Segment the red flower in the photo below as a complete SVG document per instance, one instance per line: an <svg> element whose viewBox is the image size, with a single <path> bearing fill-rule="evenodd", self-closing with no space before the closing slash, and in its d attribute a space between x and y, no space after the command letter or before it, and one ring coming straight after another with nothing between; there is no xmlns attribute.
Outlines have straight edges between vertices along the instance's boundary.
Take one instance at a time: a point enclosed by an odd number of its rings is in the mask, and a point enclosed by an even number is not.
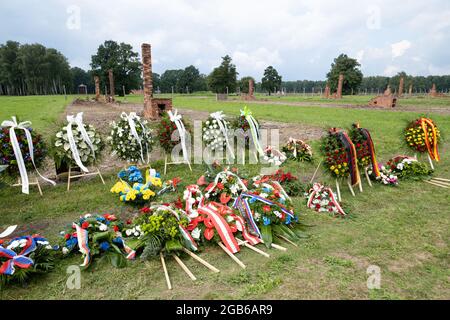
<svg viewBox="0 0 450 320"><path fill-rule="evenodd" d="M106 220L110 221L114 221L118 219L114 216L116 215L107 214L104 214L103 216Z"/></svg>
<svg viewBox="0 0 450 320"><path fill-rule="evenodd" d="M210 218L206 218L203 220L206 227L209 228L214 228L214 224L212 222Z"/></svg>
<svg viewBox="0 0 450 320"><path fill-rule="evenodd" d="M220 201L221 203L226 205L231 199L231 196L229 196L225 193L222 193L220 197Z"/></svg>
<svg viewBox="0 0 450 320"><path fill-rule="evenodd" d="M0 239L0 244L1 246L4 242L4 240Z"/></svg>
<svg viewBox="0 0 450 320"><path fill-rule="evenodd" d="M132 223L131 219L128 219L126 222L127 225L130 225Z"/></svg>
<svg viewBox="0 0 450 320"><path fill-rule="evenodd" d="M174 206L175 204L175 207L179 209L183 209L184 206L180 198L178 198L176 202L175 200Z"/></svg>
<svg viewBox="0 0 450 320"><path fill-rule="evenodd" d="M271 211L271 207L267 205L266 205L264 206L263 207L263 211L267 213Z"/></svg>
<svg viewBox="0 0 450 320"><path fill-rule="evenodd" d="M224 185L223 184L219 182L219 184L218 182L216 186L219 190L223 190L224 189Z"/></svg>
<svg viewBox="0 0 450 320"><path fill-rule="evenodd" d="M64 237L65 241L66 240L70 239L71 235L70 234L66 234Z"/></svg>
<svg viewBox="0 0 450 320"><path fill-rule="evenodd" d="M73 237L77 238L77 234L75 231L73 234L72 232L72 237Z"/></svg>
<svg viewBox="0 0 450 320"><path fill-rule="evenodd" d="M318 210L321 208L320 204L316 204L315 208Z"/></svg>
<svg viewBox="0 0 450 320"><path fill-rule="evenodd" d="M214 236L214 229L210 228L207 228L206 230L205 228L204 235L207 240L211 240Z"/></svg>
<svg viewBox="0 0 450 320"><path fill-rule="evenodd" d="M145 207L141 209L141 212L144 213L148 213L152 210L148 207Z"/></svg>
<svg viewBox="0 0 450 320"><path fill-rule="evenodd" d="M88 224L90 223L86 221L82 223L81 228L86 229L88 228L90 224Z"/></svg>
<svg viewBox="0 0 450 320"><path fill-rule="evenodd" d="M116 225L114 225L113 228L114 231L117 232L119 231L119 227Z"/></svg>
<svg viewBox="0 0 450 320"><path fill-rule="evenodd" d="M233 232L231 233L236 233L238 230L236 225L235 224L230 224L229 226L231 231Z"/></svg>

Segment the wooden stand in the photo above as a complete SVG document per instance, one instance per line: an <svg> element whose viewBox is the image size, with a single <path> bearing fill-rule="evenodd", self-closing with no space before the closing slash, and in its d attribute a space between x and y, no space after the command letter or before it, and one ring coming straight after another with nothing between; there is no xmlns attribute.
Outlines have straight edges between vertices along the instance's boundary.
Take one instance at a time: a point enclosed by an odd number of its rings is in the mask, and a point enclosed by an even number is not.
<svg viewBox="0 0 450 320"><path fill-rule="evenodd" d="M29 180L29 186L33 186L36 185L39 191L39 193L42 197L43 195L43 194L41 186L38 177L37 179L36 177L34 182L30 182ZM21 179L19 177L17 183L12 185L12 187L21 187L22 185Z"/></svg>
<svg viewBox="0 0 450 320"><path fill-rule="evenodd" d="M432 159L431 158L429 154L427 154L428 159L430 164L431 169L434 171L435 170Z"/></svg>
<svg viewBox="0 0 450 320"><path fill-rule="evenodd" d="M215 273L219 273L220 271L220 270L216 268L201 258L197 255L190 251L185 248L183 248L183 251L187 253L189 255L194 259L201 263L202 264L213 272Z"/></svg>
<svg viewBox="0 0 450 320"><path fill-rule="evenodd" d="M227 249L225 245L221 242L218 243L218 244L227 254L232 260L238 264L241 268L246 269L245 263L244 265L232 252Z"/></svg>
<svg viewBox="0 0 450 320"><path fill-rule="evenodd" d="M424 182L425 182L432 185L443 188L448 189L450 189L450 181L449 179L437 178L433 178L430 180L424 180Z"/></svg>
<svg viewBox="0 0 450 320"><path fill-rule="evenodd" d="M185 272L189 277L192 281L196 281L197 280L195 276L193 274L189 269L182 261L177 255L173 254L172 255L175 260Z"/></svg>
<svg viewBox="0 0 450 320"><path fill-rule="evenodd" d="M336 190L339 202L343 201L342 200L340 191L340 187L338 179L336 179Z"/></svg>
<svg viewBox="0 0 450 320"><path fill-rule="evenodd" d="M365 168L365 176L370 187L374 187L373 186L371 182L370 178L368 174L368 170L369 169Z"/></svg>
<svg viewBox="0 0 450 320"><path fill-rule="evenodd" d="M244 241L241 239L236 238L237 241L240 246L243 245L253 251L267 258L270 258L270 255L267 253L254 246L250 245L247 241Z"/></svg>
<svg viewBox="0 0 450 320"><path fill-rule="evenodd" d="M165 157L164 174L165 176L167 172L167 166L173 164L186 164L188 165L191 172L192 172L192 170L191 165L189 161L184 161L186 160L175 162L168 162L168 156L166 153Z"/></svg>
<svg viewBox="0 0 450 320"><path fill-rule="evenodd" d="M105 185L105 182L101 174L100 170L96 167L97 171L95 172L86 173L82 172L81 174L73 175L72 174L72 167L69 167L68 175L67 190L68 191L70 191L71 179L77 178L90 176L94 176L98 175L100 178L103 184Z"/></svg>
<svg viewBox="0 0 450 320"><path fill-rule="evenodd" d="M320 161L310 181L310 183L313 183L319 169L322 163L322 161Z"/></svg>
<svg viewBox="0 0 450 320"><path fill-rule="evenodd" d="M164 256L163 255L161 251L160 253L160 257L163 268L163 269L165 275L167 286L169 290L172 290L172 286L171 283L167 269L165 262Z"/></svg>

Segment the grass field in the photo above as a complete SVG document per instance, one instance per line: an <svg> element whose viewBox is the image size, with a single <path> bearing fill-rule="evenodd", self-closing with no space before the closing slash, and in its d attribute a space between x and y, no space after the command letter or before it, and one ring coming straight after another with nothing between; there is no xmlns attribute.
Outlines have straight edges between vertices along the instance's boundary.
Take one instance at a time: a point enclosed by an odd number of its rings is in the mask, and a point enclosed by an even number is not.
<svg viewBox="0 0 450 320"><path fill-rule="evenodd" d="M450 192L423 183L408 181L393 189L377 185L370 189L365 185L365 192L353 199L347 189L343 191L344 204L352 214L346 220L316 213L305 208L303 198L294 199L297 210L301 213L303 222L311 226L308 230L309 238L301 241L298 248L289 246L289 251L285 253L271 251L270 260L244 249L238 256L249 266L244 272L217 248L208 247L202 256L222 270L220 274L212 274L189 259L183 258L199 280L192 283L172 260L167 264L175 288L171 291L167 291L159 261L151 261L147 264L135 261L127 269L114 269L105 263L94 264L92 269L83 273L82 290L69 290L65 287L67 266L81 263L79 256L65 260L50 274L33 279L28 287L13 286L0 292L2 299L143 299L234 299L238 298L301 299L450 299L449 249L450 241ZM113 172L106 176L107 186L103 185L96 180L75 183L71 193L65 193L65 186L46 187L43 199L34 192L27 196L20 194L18 189L6 188L0 189L0 228L12 223L30 226L30 231L43 229L50 240L58 240L58 232L80 215L86 213L115 213L121 216L130 216L130 208L121 205L108 191L115 181ZM256 118L319 126L325 129L330 126L347 127L356 121L371 130L381 162L396 154L407 152L403 147L401 133L407 121L421 114L416 112L390 112L374 110L288 106L252 103L251 108ZM32 120L36 127L43 130L49 127L64 107L64 97L30 97L26 98L0 98L0 119L8 118L14 113ZM226 114L237 115L244 104L240 102L216 102L213 97L174 96L174 105L178 108L212 111L224 110ZM436 166L436 176L450 178L450 144L447 138L441 146L442 161ZM193 183L204 170L204 166L194 166L194 173L189 173L184 166L171 167L169 177L181 176L186 184ZM366 284L368 276L366 270L370 264L381 268L381 290L368 290ZM306 178L311 176L316 165L288 163L285 169ZM440 127L444 135L450 131L450 116L430 114ZM260 166L248 166L240 168L250 175L258 172ZM129 96L126 101L140 103L143 97ZM159 161L152 165L161 171L163 164ZM423 107L428 105L425 100L420 100ZM317 143L313 141L313 146L317 151ZM168 201L176 196L169 195ZM332 183L326 177L324 182Z"/></svg>

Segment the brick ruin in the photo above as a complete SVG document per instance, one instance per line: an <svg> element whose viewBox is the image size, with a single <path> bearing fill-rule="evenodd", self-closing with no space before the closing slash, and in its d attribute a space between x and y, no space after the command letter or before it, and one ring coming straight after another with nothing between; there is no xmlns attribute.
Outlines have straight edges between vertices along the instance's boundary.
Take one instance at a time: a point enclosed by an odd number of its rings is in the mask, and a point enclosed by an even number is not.
<svg viewBox="0 0 450 320"><path fill-rule="evenodd" d="M330 87L328 83L327 82L324 92L324 96L327 100L330 96Z"/></svg>
<svg viewBox="0 0 450 320"><path fill-rule="evenodd" d="M412 96L413 90L413 86L414 85L410 84L409 89L409 96Z"/></svg>
<svg viewBox="0 0 450 320"><path fill-rule="evenodd" d="M250 79L249 82L249 89L248 94L242 94L241 97L244 100L253 100L255 99L254 94L254 83L253 79Z"/></svg>
<svg viewBox="0 0 450 320"><path fill-rule="evenodd" d="M396 106L397 100L397 96L393 94L391 90L389 84L383 95L378 96L370 100L369 105L370 106L374 107L393 108Z"/></svg>
<svg viewBox="0 0 450 320"><path fill-rule="evenodd" d="M398 92L398 96L401 97L403 95L404 85L404 78L402 77L401 76L400 80Z"/></svg>
<svg viewBox="0 0 450 320"><path fill-rule="evenodd" d="M449 97L446 94L440 93L437 91L436 87L437 86L433 83L431 90L429 92L429 96L432 97Z"/></svg>
<svg viewBox="0 0 450 320"><path fill-rule="evenodd" d="M172 110L172 99L159 99L153 98L152 68L151 53L151 45L143 43L142 46L142 60L143 72L144 84L143 88L144 94L144 117L148 119L155 120L160 119L163 113Z"/></svg>
<svg viewBox="0 0 450 320"><path fill-rule="evenodd" d="M325 97L327 98L338 99L342 99L342 93L343 87L344 75L343 74L339 74L339 76L337 90L335 93L330 95L330 88L328 84L327 83L327 87L325 88ZM327 89L328 87L328 97L327 94Z"/></svg>
<svg viewBox="0 0 450 320"><path fill-rule="evenodd" d="M100 100L100 80L98 76L94 76L95 90L95 100L98 101Z"/></svg>
<svg viewBox="0 0 450 320"><path fill-rule="evenodd" d="M112 102L111 103L115 101L115 90L114 79L113 70L111 69L108 70L109 83L110 89L110 93L108 98L108 102Z"/></svg>

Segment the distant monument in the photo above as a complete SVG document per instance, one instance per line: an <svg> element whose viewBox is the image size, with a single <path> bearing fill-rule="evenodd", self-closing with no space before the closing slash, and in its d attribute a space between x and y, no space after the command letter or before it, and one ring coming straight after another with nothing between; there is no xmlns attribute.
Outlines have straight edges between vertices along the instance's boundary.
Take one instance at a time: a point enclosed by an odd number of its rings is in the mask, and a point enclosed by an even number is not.
<svg viewBox="0 0 450 320"><path fill-rule="evenodd" d="M409 89L409 96L412 96L413 90L413 86L414 85L410 84Z"/></svg>
<svg viewBox="0 0 450 320"><path fill-rule="evenodd" d="M144 117L148 119L155 120L161 118L162 114L172 110L172 99L157 99L153 98L152 68L151 53L151 45L143 43L142 46L142 64L143 68L144 88L143 87L144 95Z"/></svg>
<svg viewBox="0 0 450 320"><path fill-rule="evenodd" d="M98 76L94 76L95 90L95 100L98 101L100 100L100 80Z"/></svg>
<svg viewBox="0 0 450 320"><path fill-rule="evenodd" d="M330 87L328 83L327 82L324 92L324 96L327 100L330 96Z"/></svg>
<svg viewBox="0 0 450 320"><path fill-rule="evenodd" d="M249 87L248 94L242 94L241 97L244 100L255 100L254 93L254 81L255 80L251 79L249 81Z"/></svg>
<svg viewBox="0 0 450 320"><path fill-rule="evenodd" d="M397 100L397 96L393 95L390 87L389 84L383 95L378 96L370 100L369 105L369 106L376 107L393 108L396 106Z"/></svg>
<svg viewBox="0 0 450 320"><path fill-rule="evenodd" d="M113 70L111 69L108 70L109 82L110 90L110 94L107 101L111 103L115 101L115 92L114 79Z"/></svg>
<svg viewBox="0 0 450 320"><path fill-rule="evenodd" d="M341 74L339 76L337 92L336 97L336 99L342 99L342 94L343 86L344 76L345 75Z"/></svg>
<svg viewBox="0 0 450 320"><path fill-rule="evenodd" d="M403 95L404 85L404 78L402 77L401 76L400 80L398 92L398 97L401 97Z"/></svg>

